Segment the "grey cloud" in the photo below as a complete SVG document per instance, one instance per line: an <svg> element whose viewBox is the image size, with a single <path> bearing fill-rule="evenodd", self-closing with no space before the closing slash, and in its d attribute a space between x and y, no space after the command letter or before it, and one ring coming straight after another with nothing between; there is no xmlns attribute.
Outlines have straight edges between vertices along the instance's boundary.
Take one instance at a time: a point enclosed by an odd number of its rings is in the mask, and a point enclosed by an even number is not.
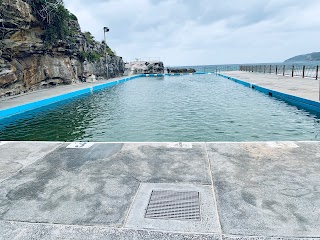
<svg viewBox="0 0 320 240"><path fill-rule="evenodd" d="M210 64L222 62L233 62L234 60L246 62L260 62L268 58L272 61L285 59L290 53L284 52L294 48L294 51L303 52L307 50L318 51L317 47L320 34L317 30L320 26L320 21L317 17L317 11L320 7L319 1L315 0L223 0L120 0L65 0L65 5L78 16L83 29L91 31L99 41L103 37L102 28L106 24L111 30L108 36L108 44L126 59L150 55L156 55L170 61L182 61L168 64L177 65L198 64ZM303 31L307 31L312 38L293 37ZM254 47L248 46L248 36ZM271 44L280 48L269 48ZM281 46L284 50L280 51Z"/></svg>

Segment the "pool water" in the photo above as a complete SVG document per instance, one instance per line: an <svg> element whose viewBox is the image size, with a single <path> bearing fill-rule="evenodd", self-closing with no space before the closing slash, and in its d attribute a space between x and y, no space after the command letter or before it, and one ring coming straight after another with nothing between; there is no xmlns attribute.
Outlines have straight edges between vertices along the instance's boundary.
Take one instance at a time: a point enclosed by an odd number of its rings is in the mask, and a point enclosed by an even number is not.
<svg viewBox="0 0 320 240"><path fill-rule="evenodd" d="M98 141L109 142L140 141L144 142L155 141L159 142L166 141L264 141L291 140L320 140L320 117L281 101L215 75L174 76L147 78L140 78L91 94L29 112L0 121L0 140L77 141Z"/></svg>

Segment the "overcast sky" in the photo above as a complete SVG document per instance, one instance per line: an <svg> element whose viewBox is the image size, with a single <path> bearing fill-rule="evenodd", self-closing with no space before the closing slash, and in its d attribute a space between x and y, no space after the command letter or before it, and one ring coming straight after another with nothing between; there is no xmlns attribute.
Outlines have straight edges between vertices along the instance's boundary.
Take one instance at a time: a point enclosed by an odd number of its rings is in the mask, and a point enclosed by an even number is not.
<svg viewBox="0 0 320 240"><path fill-rule="evenodd" d="M257 63L280 62L295 55L320 51L320 19L319 15L320 9L320 0L315 0L64 0L66 7L78 17L82 31L90 31L98 41L103 40L103 27L106 26L110 28L107 38L107 44L128 62L135 58L150 57L159 57L167 65L198 65L244 63Z"/></svg>

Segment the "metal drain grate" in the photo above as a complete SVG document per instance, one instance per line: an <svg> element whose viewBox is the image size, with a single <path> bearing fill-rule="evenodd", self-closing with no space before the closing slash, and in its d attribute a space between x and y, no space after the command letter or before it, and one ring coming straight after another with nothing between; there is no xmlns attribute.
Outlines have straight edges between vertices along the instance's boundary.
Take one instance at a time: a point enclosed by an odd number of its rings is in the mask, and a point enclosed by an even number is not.
<svg viewBox="0 0 320 240"><path fill-rule="evenodd" d="M197 221L201 220L200 213L200 203L199 192L193 191L189 191L183 192L168 190L162 191L152 191L148 205L146 211L145 217L148 218L163 219L186 220L192 220Z"/></svg>

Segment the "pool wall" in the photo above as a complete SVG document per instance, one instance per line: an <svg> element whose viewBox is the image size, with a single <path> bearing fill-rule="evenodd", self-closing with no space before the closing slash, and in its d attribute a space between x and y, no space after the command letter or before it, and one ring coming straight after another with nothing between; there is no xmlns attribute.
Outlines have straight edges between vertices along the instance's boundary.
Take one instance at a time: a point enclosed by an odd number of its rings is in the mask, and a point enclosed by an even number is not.
<svg viewBox="0 0 320 240"><path fill-rule="evenodd" d="M253 89L265 94L282 100L290 104L309 111L314 112L318 114L320 113L320 102L318 102L299 97L272 90L267 88L261 87L255 84L250 83L234 78L225 75L219 74L217 74L217 75L245 86Z"/></svg>

